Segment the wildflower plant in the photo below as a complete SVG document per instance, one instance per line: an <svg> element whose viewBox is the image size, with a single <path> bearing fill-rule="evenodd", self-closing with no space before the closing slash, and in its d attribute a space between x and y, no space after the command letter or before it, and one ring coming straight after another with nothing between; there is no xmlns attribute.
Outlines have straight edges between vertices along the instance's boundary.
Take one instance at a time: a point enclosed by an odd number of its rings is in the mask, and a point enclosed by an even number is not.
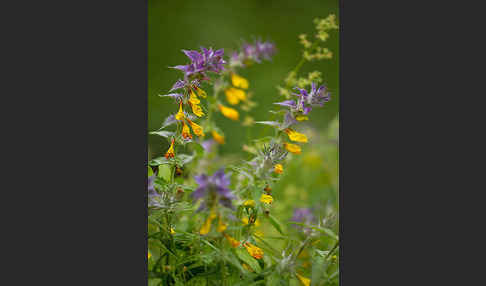
<svg viewBox="0 0 486 286"><path fill-rule="evenodd" d="M290 281L304 285L328 285L339 284L337 258L339 251L339 239L326 219L320 219L314 208L297 208L287 224L277 217L274 207L280 203L271 191L287 172L286 167L295 156L301 156L311 139L302 129L316 108L323 108L331 98L328 88L321 84L321 73L315 70L306 77L299 77L300 68L305 62L333 57L323 45L330 35L330 31L338 27L332 14L325 19L316 19L316 33L311 42L305 34L298 37L304 48L301 60L284 81L285 87L277 87L280 98L276 99L269 120L256 121L247 116L243 121L240 113L249 111L257 104L252 98L251 83L239 73L243 69L271 62L277 51L274 43L257 39L252 42L243 42L238 50L226 55L224 50L202 47L198 50L181 50L187 57L187 63L171 67L183 74L167 92L159 95L173 105L173 112L164 121L160 129L150 133L165 138L169 144L166 155L150 160L148 170L148 255L149 285L289 285ZM235 164L220 164L217 146L226 143L224 130L218 126L214 113L221 113L227 120L238 121L246 127L258 122L274 129L273 135L247 142L245 149L252 157Z"/></svg>

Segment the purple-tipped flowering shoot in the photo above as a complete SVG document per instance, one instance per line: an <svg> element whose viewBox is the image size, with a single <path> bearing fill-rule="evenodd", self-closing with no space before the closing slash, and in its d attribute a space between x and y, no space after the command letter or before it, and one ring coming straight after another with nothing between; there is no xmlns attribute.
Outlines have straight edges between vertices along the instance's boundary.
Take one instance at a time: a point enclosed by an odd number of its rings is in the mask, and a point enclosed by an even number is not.
<svg viewBox="0 0 486 286"><path fill-rule="evenodd" d="M227 63L223 59L224 49L215 50L215 51L211 48L207 49L201 46L201 52L194 50L182 50L185 54L191 61L191 63L184 65L178 65L173 68L183 71L186 79L192 76L196 78L207 79L206 72L210 72L219 73L224 69L223 65Z"/></svg>
<svg viewBox="0 0 486 286"><path fill-rule="evenodd" d="M310 92L304 89L297 87L293 88L299 91L299 93L293 93L293 95L298 96L297 100L288 100L281 102L274 103L274 104L286 107L288 107L290 112L287 113L282 124L283 128L286 128L295 123L303 116L305 116L309 114L313 107L317 106L321 107L330 100L330 94L327 89L323 84L318 89L316 84L313 81Z"/></svg>
<svg viewBox="0 0 486 286"><path fill-rule="evenodd" d="M263 42L258 39L253 44L247 43L243 43L239 53L233 53L230 59L230 66L243 66L248 65L254 62L260 63L264 60L271 60L276 51L275 45L269 41Z"/></svg>
<svg viewBox="0 0 486 286"><path fill-rule="evenodd" d="M293 217L289 221L301 223L309 225L315 221L315 218L310 208L295 208L294 210ZM293 226L297 228L298 229L302 229L305 231L303 232L308 233L312 230L309 228L305 228L303 229L303 226L295 225Z"/></svg>
<svg viewBox="0 0 486 286"><path fill-rule="evenodd" d="M200 199L205 199L200 208L209 208L213 207L215 203L219 202L224 206L228 208L232 208L231 201L236 198L232 191L228 188L230 184L230 174L225 174L223 167L217 171L211 176L204 174L199 175L194 177L196 181L199 186L192 194L193 199L197 201Z"/></svg>

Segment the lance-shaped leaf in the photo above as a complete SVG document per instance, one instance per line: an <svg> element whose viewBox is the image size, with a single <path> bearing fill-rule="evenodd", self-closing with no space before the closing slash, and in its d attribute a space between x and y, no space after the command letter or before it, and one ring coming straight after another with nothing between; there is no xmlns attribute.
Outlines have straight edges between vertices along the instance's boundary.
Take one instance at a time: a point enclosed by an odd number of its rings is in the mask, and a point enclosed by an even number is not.
<svg viewBox="0 0 486 286"><path fill-rule="evenodd" d="M183 95L184 94L176 93L170 93L168 94L164 94L166 95L159 94L160 97L171 97L176 99L182 97Z"/></svg>
<svg viewBox="0 0 486 286"><path fill-rule="evenodd" d="M276 121L257 121L254 123L260 124L273 126L280 127L280 123Z"/></svg>
<svg viewBox="0 0 486 286"><path fill-rule="evenodd" d="M162 136L162 137L169 138L175 134L174 132L168 131L152 131L154 132L150 132L149 134Z"/></svg>
<svg viewBox="0 0 486 286"><path fill-rule="evenodd" d="M194 159L195 156L193 154L192 156L185 154L181 154L176 158L178 158L178 162L180 165L184 165L190 162Z"/></svg>
<svg viewBox="0 0 486 286"><path fill-rule="evenodd" d="M164 121L162 125L159 129L159 131L163 129L168 126L173 124L176 123L176 120L174 115L171 115L167 117Z"/></svg>

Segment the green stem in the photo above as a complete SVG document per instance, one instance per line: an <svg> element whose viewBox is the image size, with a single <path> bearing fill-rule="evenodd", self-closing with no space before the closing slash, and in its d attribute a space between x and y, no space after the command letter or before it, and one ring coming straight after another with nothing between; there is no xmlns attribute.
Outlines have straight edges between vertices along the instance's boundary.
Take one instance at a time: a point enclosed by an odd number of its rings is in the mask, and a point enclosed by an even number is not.
<svg viewBox="0 0 486 286"><path fill-rule="evenodd" d="M333 248L331 250L326 257L327 260L331 254L336 250L339 245L339 239L335 244Z"/></svg>

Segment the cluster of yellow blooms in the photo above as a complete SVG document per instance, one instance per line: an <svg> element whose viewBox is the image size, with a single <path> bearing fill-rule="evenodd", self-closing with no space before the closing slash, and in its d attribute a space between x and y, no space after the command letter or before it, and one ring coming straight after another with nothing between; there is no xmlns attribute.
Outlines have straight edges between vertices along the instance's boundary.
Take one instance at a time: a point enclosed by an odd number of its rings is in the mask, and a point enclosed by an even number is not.
<svg viewBox="0 0 486 286"><path fill-rule="evenodd" d="M199 137L204 137L205 135L203 128L199 125L191 120L187 117L184 111L184 105L182 100L180 100L179 105L179 109L175 116L175 119L182 123L182 137L185 139L192 139L191 128L194 134ZM192 111L192 113L198 117L202 117L205 115L200 105L200 101L199 97L204 98L208 97L205 91L198 87L190 88L190 96L187 102ZM229 118L234 120L238 120L239 116L238 112L234 109L219 105L219 108L223 115ZM220 144L225 144L225 139L223 135L219 134L216 130L212 130L211 134L216 142ZM172 139L171 144L168 150L165 155L167 159L175 157L174 145L176 140Z"/></svg>
<svg viewBox="0 0 486 286"><path fill-rule="evenodd" d="M231 73L231 78L232 86L225 89L225 95L227 100L229 104L233 105L237 105L242 101L247 101L247 95L245 91L249 86L248 80L234 73ZM228 118L235 121L239 120L239 113L236 109L222 105L223 104L218 104L218 108L223 115Z"/></svg>
<svg viewBox="0 0 486 286"><path fill-rule="evenodd" d="M232 105L237 105L240 101L244 101L247 99L246 94L244 90L248 89L249 85L248 81L244 78L234 73L231 74L231 79L233 86L226 89L225 92L226 98L228 102Z"/></svg>

